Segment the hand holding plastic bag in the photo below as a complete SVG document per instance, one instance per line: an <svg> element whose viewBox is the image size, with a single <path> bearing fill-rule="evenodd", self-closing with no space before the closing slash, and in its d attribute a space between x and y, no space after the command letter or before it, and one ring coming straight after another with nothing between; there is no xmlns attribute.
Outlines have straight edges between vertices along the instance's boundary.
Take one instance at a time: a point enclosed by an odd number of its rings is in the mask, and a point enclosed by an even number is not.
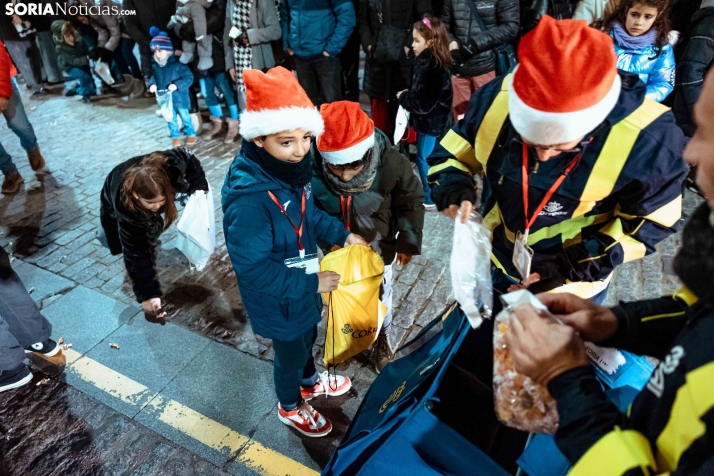
<svg viewBox="0 0 714 476"><path fill-rule="evenodd" d="M559 419L555 401L549 393L546 387L515 371L515 363L506 344L505 337L509 327L509 320L512 310L525 303L530 303L537 310L544 311L550 316L548 310L533 294L526 290L520 290L502 296L505 307L495 318L494 327L494 357L493 388L496 411L499 419L507 426L529 432L553 434L557 429Z"/></svg>
<svg viewBox="0 0 714 476"><path fill-rule="evenodd" d="M177 224L178 234L176 238L176 246L188 259L192 267L199 271L204 269L215 249L215 215L212 192L209 186L209 192L197 191L191 195Z"/></svg>
<svg viewBox="0 0 714 476"><path fill-rule="evenodd" d="M174 113L173 111L172 94L169 90L157 90L155 94L156 99L160 109L162 116L167 122L172 122Z"/></svg>
<svg viewBox="0 0 714 476"><path fill-rule="evenodd" d="M395 122L395 129L393 139L393 144L398 144L402 140L407 129L409 124L410 113L401 106L399 106Z"/></svg>
<svg viewBox="0 0 714 476"><path fill-rule="evenodd" d="M466 223L461 223L460 211L455 221L453 244L450 264L452 284L455 297L474 329L480 326L483 318L490 318L493 307L493 296L491 274L491 233L483 224L482 217L478 213L473 212Z"/></svg>

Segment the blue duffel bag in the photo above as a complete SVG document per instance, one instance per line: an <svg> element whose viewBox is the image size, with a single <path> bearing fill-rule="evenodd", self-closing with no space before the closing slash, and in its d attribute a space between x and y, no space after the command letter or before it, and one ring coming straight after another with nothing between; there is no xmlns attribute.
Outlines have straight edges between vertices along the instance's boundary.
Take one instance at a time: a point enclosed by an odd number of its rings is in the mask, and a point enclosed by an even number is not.
<svg viewBox="0 0 714 476"><path fill-rule="evenodd" d="M470 328L467 319L455 304L441 317L434 320L414 339L399 350L394 361L385 367L372 384L340 445L330 459L322 474L326 476L401 474L412 476L431 475L464 475L503 476L509 475L473 442L484 441L483 447L487 447L498 426L493 409L493 397L489 388L476 380L466 390L450 388L451 382L464 382L470 378L451 363ZM467 422L469 427L478 426L469 440L440 418L440 408L445 411L454 406L444 401L444 405L440 405L446 398L463 398L473 404L470 408L485 408L481 415L471 414L474 421Z"/></svg>

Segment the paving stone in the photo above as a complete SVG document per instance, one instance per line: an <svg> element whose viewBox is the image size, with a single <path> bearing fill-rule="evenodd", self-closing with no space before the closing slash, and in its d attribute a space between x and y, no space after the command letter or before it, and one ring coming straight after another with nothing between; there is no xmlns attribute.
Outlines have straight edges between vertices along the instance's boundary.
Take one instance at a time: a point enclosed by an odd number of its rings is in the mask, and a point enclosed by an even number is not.
<svg viewBox="0 0 714 476"><path fill-rule="evenodd" d="M13 266L15 270L25 286L29 290L33 290L31 294L33 299L37 302L44 301L50 297L68 291L77 285L74 282L40 268L34 265L16 260Z"/></svg>
<svg viewBox="0 0 714 476"><path fill-rule="evenodd" d="M78 286L44 309L43 313L53 325L53 335L64 337L65 341L73 344L73 349L81 354L85 353L122 325L126 323L130 318L138 313L138 308L134 306L128 306L97 292L86 288L82 286Z"/></svg>
<svg viewBox="0 0 714 476"><path fill-rule="evenodd" d="M263 416L275 407L276 400L273 387L272 366L224 345L212 342L198 356L161 391L160 397L175 400L212 419L244 435L251 434ZM149 406L137 415L135 419L153 430L219 466L227 462L232 455L211 449L160 421L157 412Z"/></svg>
<svg viewBox="0 0 714 476"><path fill-rule="evenodd" d="M92 266L96 263L93 259L89 258L83 258L71 265L66 268L62 271L62 275L71 279L74 279L79 273L83 271L87 268ZM90 277L94 277L93 273Z"/></svg>
<svg viewBox="0 0 714 476"><path fill-rule="evenodd" d="M414 284L417 280L419 276L424 269L424 267L413 263L410 263L403 268L400 274L399 278L399 282L405 284L410 285Z"/></svg>

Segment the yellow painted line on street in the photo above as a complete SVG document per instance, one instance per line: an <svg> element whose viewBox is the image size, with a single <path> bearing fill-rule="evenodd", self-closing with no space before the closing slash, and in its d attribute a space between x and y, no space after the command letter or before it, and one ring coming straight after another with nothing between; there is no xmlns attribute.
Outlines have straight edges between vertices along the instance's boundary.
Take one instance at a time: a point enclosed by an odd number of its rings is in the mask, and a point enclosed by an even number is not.
<svg viewBox="0 0 714 476"><path fill-rule="evenodd" d="M205 416L174 400L165 398L143 385L70 348L62 352L68 363L67 370L112 396L130 404L140 404L142 400L148 400L145 406L152 409L159 420L186 435L215 450L233 457L238 456L236 460L258 473L267 476L303 475L308 476L315 476L319 473L284 455L260 444L220 423ZM55 357L46 360L56 361Z"/></svg>

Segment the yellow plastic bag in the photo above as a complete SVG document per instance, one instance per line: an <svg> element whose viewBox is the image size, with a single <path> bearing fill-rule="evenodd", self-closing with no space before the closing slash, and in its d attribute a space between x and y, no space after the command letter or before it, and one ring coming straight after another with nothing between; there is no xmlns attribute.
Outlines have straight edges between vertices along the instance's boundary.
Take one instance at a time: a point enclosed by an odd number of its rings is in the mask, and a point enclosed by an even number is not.
<svg viewBox="0 0 714 476"><path fill-rule="evenodd" d="M341 276L337 290L322 295L328 304L324 361L326 366L334 366L363 351L375 341L381 328L387 309L379 299L381 282L384 271L384 264L379 254L364 245L352 245L327 254L321 262L320 271L333 271Z"/></svg>

